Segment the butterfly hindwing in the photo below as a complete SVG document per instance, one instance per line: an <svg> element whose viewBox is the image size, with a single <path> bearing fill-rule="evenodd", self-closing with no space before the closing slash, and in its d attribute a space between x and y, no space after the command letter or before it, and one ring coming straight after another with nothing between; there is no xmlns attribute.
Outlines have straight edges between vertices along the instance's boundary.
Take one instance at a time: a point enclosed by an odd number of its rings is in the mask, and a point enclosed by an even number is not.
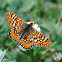
<svg viewBox="0 0 62 62"><path fill-rule="evenodd" d="M19 36L15 34L15 30L14 29L16 28L12 28L9 32L9 36L12 40L19 41Z"/></svg>
<svg viewBox="0 0 62 62"><path fill-rule="evenodd" d="M24 37L23 35L22 41L21 39L19 43L23 48L28 49L32 48L33 44L33 38L31 34L27 32L26 31Z"/></svg>
<svg viewBox="0 0 62 62"><path fill-rule="evenodd" d="M20 27L15 27L10 30L9 33L9 37L14 40L17 41L19 41L19 37L21 36L23 29L19 26Z"/></svg>

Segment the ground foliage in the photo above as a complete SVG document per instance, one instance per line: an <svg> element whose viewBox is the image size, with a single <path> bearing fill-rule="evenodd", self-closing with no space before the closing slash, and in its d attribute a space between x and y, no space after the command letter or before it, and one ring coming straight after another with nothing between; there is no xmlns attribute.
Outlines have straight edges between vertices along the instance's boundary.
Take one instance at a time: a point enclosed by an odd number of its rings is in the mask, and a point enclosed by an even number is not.
<svg viewBox="0 0 62 62"><path fill-rule="evenodd" d="M7 50L5 58L6 60L3 61L6 62L53 62L53 61L55 62L53 55L57 52L61 52L62 54L62 0L0 0L0 50ZM33 49L26 51L24 51L20 50L19 52L18 43L19 42L16 42L10 39L8 35L8 33L11 28L7 22L6 18L7 16L7 12L11 12L14 13L20 17L27 22L31 22L30 21L35 23L38 24L41 29L41 33L46 36L51 40L52 44L52 45L45 48L43 47L38 47L34 46ZM29 11L29 10L31 10L30 14ZM62 61L62 59L59 61L60 62Z"/></svg>

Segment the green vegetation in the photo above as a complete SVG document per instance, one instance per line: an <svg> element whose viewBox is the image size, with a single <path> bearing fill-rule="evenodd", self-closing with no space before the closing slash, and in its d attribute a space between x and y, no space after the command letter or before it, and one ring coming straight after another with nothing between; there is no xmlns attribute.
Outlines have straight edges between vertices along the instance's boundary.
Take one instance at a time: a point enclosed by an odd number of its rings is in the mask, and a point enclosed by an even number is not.
<svg viewBox="0 0 62 62"><path fill-rule="evenodd" d="M3 55L4 59L3 57L3 62L54 62L52 61L62 62L62 57L59 56L62 55L62 0L0 0L0 50L4 51L5 49L6 51L6 53L5 58ZM7 12L11 12L17 15L27 22L31 22L30 21L35 23L38 24L41 29L41 33L50 39L52 43L52 45L45 48L46 47L37 47L34 45L33 49L25 51L20 50L18 47L18 45L19 43L14 41L9 38L8 34L9 30L13 27L10 27L6 19L7 15ZM29 10L31 10L30 14L29 11ZM56 57L58 56L58 60ZM1 51L0 54L1 56ZM59 53L60 51L60 55ZM55 55L56 53L57 55Z"/></svg>

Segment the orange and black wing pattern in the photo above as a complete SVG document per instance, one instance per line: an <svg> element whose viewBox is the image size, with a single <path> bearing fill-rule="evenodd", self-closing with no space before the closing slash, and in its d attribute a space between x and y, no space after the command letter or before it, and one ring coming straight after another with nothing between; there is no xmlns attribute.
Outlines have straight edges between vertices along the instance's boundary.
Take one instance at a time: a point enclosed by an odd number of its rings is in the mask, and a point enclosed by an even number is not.
<svg viewBox="0 0 62 62"><path fill-rule="evenodd" d="M38 46L45 47L51 45L51 41L46 37L33 28L32 28L31 32L33 36L33 40L34 44Z"/></svg>
<svg viewBox="0 0 62 62"><path fill-rule="evenodd" d="M11 27L15 27L13 28L9 31L9 36L12 40L19 41L19 37L20 37L25 26L27 26L27 23L21 19L21 18L10 12L7 12L7 21Z"/></svg>
<svg viewBox="0 0 62 62"><path fill-rule="evenodd" d="M9 32L9 36L12 40L19 41L19 37L20 37L22 33L22 29L19 25L19 27L16 27L12 28Z"/></svg>
<svg viewBox="0 0 62 62"><path fill-rule="evenodd" d="M20 40L19 44L25 49L27 50L32 48L33 44L33 38L31 34L27 32L25 32L25 34L22 40Z"/></svg>
<svg viewBox="0 0 62 62"><path fill-rule="evenodd" d="M21 18L10 12L8 12L7 15L7 20L10 26L12 27L21 26L27 23L21 19Z"/></svg>
<svg viewBox="0 0 62 62"><path fill-rule="evenodd" d="M15 28L12 28L9 32L9 36L11 39L15 41L19 41L19 36L15 34Z"/></svg>

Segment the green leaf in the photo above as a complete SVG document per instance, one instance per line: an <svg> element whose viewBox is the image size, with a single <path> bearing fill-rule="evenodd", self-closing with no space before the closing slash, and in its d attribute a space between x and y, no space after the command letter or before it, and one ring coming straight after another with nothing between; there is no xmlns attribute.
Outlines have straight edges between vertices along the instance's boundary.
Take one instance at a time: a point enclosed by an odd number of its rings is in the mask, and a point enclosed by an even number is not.
<svg viewBox="0 0 62 62"><path fill-rule="evenodd" d="M37 0L25 0L25 1L24 5L23 5L21 10L24 11L26 11L30 9L35 5L36 1Z"/></svg>
<svg viewBox="0 0 62 62"><path fill-rule="evenodd" d="M4 61L2 62L15 62L17 61L13 59L11 60L7 59Z"/></svg>
<svg viewBox="0 0 62 62"><path fill-rule="evenodd" d="M51 58L47 58L43 61L46 62L52 62Z"/></svg>
<svg viewBox="0 0 62 62"><path fill-rule="evenodd" d="M55 46L56 50L58 51L62 51L62 44L59 45L59 44Z"/></svg>

